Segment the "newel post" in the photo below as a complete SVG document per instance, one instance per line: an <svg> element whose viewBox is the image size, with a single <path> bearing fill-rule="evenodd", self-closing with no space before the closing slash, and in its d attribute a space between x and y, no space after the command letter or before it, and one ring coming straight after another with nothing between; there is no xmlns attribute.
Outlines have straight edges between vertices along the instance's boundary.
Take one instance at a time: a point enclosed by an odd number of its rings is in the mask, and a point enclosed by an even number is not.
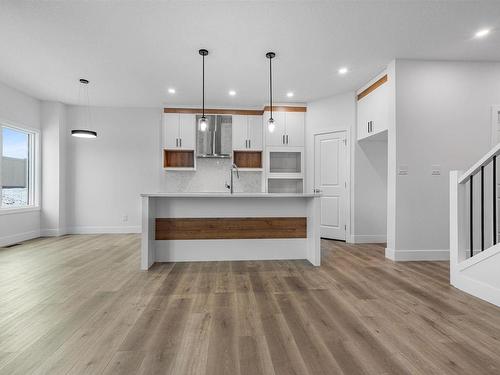
<svg viewBox="0 0 500 375"><path fill-rule="evenodd" d="M465 222L465 184L458 182L460 177L463 175L463 171L450 171L450 283L454 286L457 279L458 263L465 259L466 233Z"/></svg>

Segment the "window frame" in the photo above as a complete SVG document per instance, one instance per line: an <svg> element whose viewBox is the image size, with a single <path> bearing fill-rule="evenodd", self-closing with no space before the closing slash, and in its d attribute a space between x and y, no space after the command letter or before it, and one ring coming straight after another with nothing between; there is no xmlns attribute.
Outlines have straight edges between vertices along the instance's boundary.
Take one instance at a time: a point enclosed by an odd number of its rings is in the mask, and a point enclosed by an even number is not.
<svg viewBox="0 0 500 375"><path fill-rule="evenodd" d="M2 173L3 141L3 128L7 128L29 134L28 135L29 148L28 171L28 205L16 207L3 207L0 200L0 215L25 212L40 211L41 174L41 167L40 130L35 128L10 122L0 119L0 198L2 193Z"/></svg>

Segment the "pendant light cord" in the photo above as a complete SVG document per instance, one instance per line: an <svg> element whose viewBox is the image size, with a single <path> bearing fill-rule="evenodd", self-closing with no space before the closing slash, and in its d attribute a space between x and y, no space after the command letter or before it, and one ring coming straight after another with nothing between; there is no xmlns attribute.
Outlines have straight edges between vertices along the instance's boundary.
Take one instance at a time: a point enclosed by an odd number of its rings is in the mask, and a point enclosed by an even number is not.
<svg viewBox="0 0 500 375"><path fill-rule="evenodd" d="M270 66L269 65L270 79L270 118L273 119L273 113L272 96L272 70L271 66L272 62L272 58L269 58Z"/></svg>
<svg viewBox="0 0 500 375"><path fill-rule="evenodd" d="M204 112L205 94L205 70L204 63L205 55L202 55L202 66L203 64L202 71L202 118L204 118Z"/></svg>

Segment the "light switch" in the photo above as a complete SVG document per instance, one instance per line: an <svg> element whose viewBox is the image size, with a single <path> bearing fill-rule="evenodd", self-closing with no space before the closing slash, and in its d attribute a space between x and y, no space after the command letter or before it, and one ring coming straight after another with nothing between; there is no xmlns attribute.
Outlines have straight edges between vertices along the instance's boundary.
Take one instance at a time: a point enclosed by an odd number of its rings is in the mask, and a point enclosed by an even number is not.
<svg viewBox="0 0 500 375"><path fill-rule="evenodd" d="M434 176L440 176L441 174L441 166L439 165L432 165L431 168L431 175Z"/></svg>
<svg viewBox="0 0 500 375"><path fill-rule="evenodd" d="M408 166L406 165L400 165L398 169L398 175L408 175Z"/></svg>

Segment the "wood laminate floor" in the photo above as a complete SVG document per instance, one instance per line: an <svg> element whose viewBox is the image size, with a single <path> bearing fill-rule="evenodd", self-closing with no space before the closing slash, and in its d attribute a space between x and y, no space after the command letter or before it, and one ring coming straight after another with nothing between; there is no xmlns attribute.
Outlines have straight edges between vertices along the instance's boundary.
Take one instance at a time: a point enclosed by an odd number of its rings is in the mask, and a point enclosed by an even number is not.
<svg viewBox="0 0 500 375"><path fill-rule="evenodd" d="M273 374L279 375L338 374L500 374L500 309L450 287L448 281L448 264L444 262L394 263L383 258L383 247L376 245L351 245L322 240L322 267L314 268L305 261L208 262L157 264L148 272L139 271L139 237L135 235L77 235L59 238L37 239L15 247L0 250L0 374L201 374L228 375Z"/></svg>

